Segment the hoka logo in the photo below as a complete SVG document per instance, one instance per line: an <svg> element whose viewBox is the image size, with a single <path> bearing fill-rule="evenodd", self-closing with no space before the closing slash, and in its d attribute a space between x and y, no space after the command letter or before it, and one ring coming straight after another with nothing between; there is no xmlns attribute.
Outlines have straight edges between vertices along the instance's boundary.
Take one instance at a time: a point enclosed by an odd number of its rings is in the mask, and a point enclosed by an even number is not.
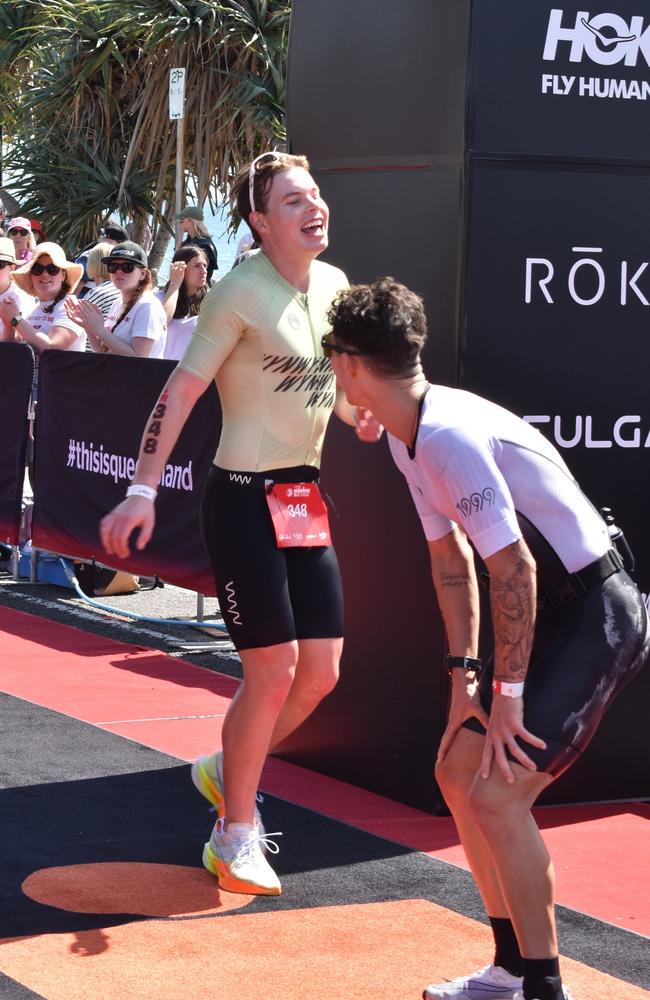
<svg viewBox="0 0 650 1000"><path fill-rule="evenodd" d="M225 587L228 601L228 606L227 610L232 619L231 624L236 625L240 625L242 624L235 595L234 582L232 580L227 583Z"/></svg>
<svg viewBox="0 0 650 1000"><path fill-rule="evenodd" d="M650 66L650 27L640 15L631 17L629 22L616 13L600 13L593 15L586 11L578 11L573 22L564 20L564 11L560 9L551 9L543 56L545 61L553 61L557 58L559 46L565 42L569 47L568 56L570 62L581 62L584 58L601 65L614 65L623 61L626 66L636 66L641 55L646 64Z"/></svg>
<svg viewBox="0 0 650 1000"><path fill-rule="evenodd" d="M235 473L230 473L229 478L231 482L236 482L242 485L246 485L251 483L251 476Z"/></svg>

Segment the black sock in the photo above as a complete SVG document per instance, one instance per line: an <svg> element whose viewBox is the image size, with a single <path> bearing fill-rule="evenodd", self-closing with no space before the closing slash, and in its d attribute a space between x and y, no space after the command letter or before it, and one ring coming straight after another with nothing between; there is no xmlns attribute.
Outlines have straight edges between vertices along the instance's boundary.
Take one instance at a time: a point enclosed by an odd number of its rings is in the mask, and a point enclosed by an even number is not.
<svg viewBox="0 0 650 1000"><path fill-rule="evenodd" d="M497 918L489 917L495 941L495 955L493 964L501 967L514 976L522 976L523 972L522 960L518 943L511 920L507 918Z"/></svg>
<svg viewBox="0 0 650 1000"><path fill-rule="evenodd" d="M531 959L523 958L523 993L525 1000L563 1000L563 993L558 958L540 959Z"/></svg>

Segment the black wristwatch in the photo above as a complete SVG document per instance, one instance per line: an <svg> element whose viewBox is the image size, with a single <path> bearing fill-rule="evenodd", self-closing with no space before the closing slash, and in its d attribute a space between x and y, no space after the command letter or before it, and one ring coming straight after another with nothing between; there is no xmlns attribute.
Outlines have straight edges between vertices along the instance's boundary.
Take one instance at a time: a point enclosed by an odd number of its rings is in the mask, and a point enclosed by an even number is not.
<svg viewBox="0 0 650 1000"><path fill-rule="evenodd" d="M468 656L452 656L447 653L446 660L448 672L451 676L453 669L463 669L466 671L474 671L478 677L482 668L482 659Z"/></svg>
<svg viewBox="0 0 650 1000"><path fill-rule="evenodd" d="M17 315L11 318L10 323L13 327L17 327L18 324L22 319L23 318L21 314L17 314Z"/></svg>

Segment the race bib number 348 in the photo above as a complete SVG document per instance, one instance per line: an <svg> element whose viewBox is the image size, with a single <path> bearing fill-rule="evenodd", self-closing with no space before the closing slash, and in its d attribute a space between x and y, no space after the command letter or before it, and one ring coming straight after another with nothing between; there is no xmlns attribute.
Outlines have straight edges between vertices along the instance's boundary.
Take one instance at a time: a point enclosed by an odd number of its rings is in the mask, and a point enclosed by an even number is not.
<svg viewBox="0 0 650 1000"><path fill-rule="evenodd" d="M276 483L267 489L267 500L274 528L278 547L297 547L328 546L331 542L327 508L317 483Z"/></svg>

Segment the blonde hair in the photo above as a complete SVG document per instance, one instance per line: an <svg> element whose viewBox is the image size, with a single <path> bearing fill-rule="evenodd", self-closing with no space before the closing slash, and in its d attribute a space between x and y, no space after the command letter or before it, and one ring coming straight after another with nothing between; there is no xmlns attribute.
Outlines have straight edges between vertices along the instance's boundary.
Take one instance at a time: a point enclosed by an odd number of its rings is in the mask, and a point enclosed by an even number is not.
<svg viewBox="0 0 650 1000"><path fill-rule="evenodd" d="M109 279L107 267L102 258L109 256L110 252L113 248L113 243L102 242L97 244L89 251L86 266L86 271L89 279L97 284L99 284Z"/></svg>

